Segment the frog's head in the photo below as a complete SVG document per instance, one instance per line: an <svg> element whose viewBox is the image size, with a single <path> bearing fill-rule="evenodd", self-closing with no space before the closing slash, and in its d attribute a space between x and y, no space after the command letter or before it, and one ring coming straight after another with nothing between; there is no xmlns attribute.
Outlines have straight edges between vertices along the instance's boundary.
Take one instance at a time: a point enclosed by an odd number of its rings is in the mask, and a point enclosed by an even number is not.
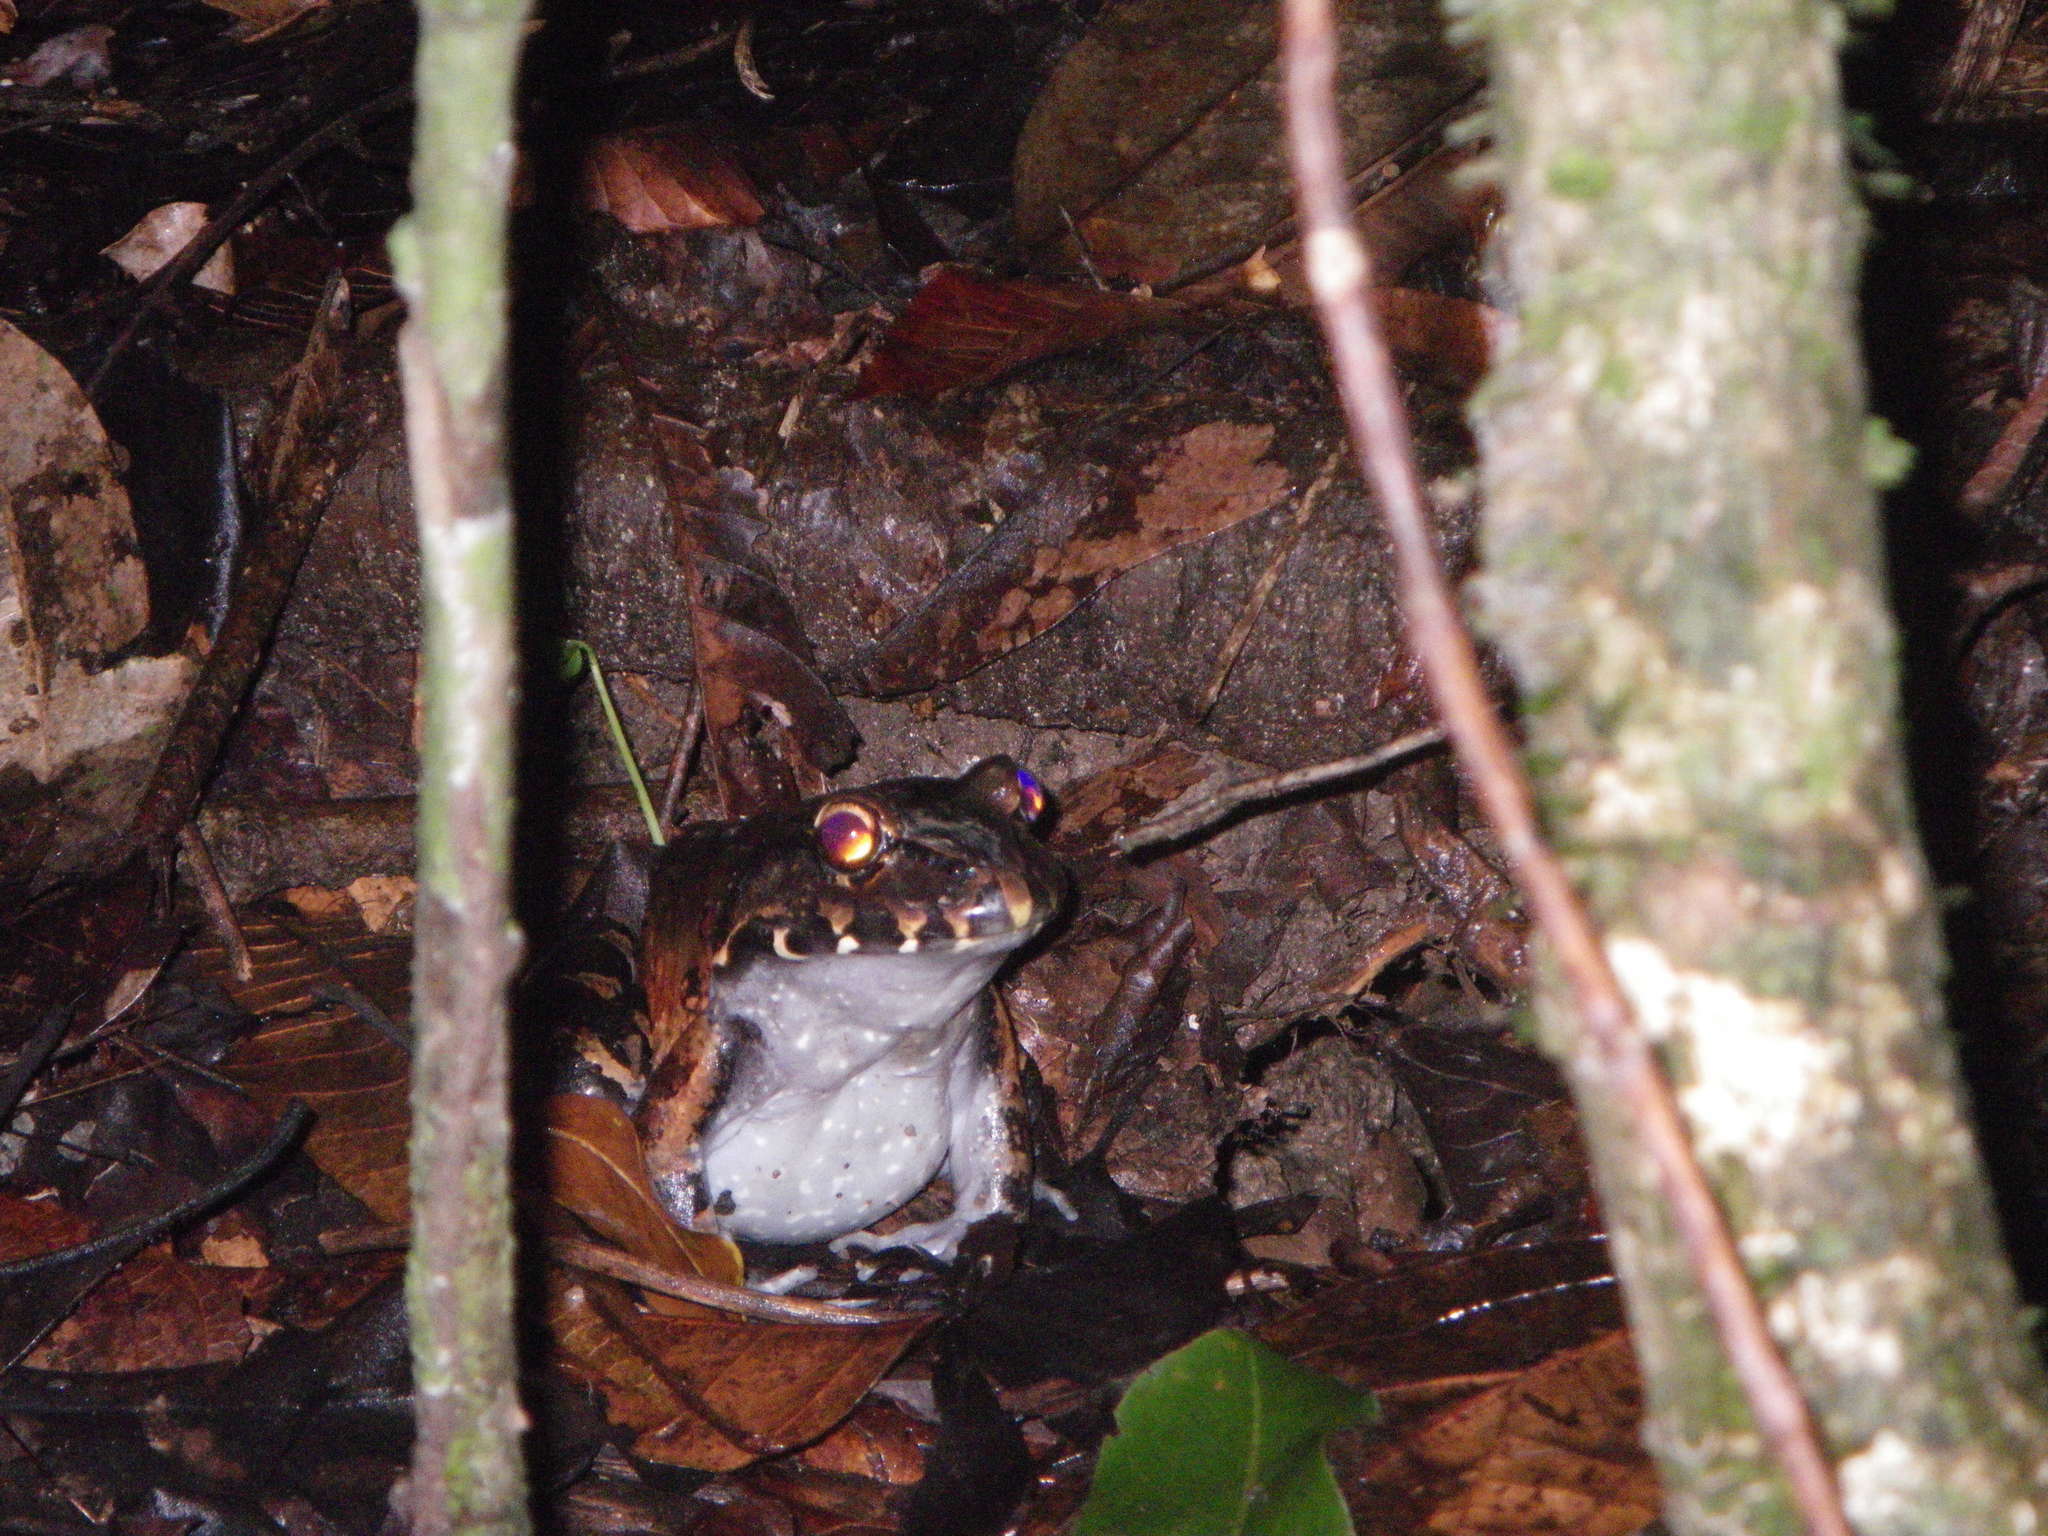
<svg viewBox="0 0 2048 1536"><path fill-rule="evenodd" d="M1036 935L1056 914L1068 888L1066 872L1033 830L1046 809L1046 794L1031 773L1007 757L991 757L956 778L904 778L819 797L803 807L805 855L783 871L775 900L744 925L759 948L787 960L837 955L985 956L992 964Z"/></svg>

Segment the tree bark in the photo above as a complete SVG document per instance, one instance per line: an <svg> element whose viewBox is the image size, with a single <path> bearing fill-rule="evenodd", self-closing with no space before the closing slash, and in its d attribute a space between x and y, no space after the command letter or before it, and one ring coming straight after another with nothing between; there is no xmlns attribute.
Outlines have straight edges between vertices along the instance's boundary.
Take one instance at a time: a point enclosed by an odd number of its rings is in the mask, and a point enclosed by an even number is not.
<svg viewBox="0 0 2048 1536"><path fill-rule="evenodd" d="M520 0L421 0L414 173L415 210L392 237L394 263L411 312L399 344L422 566L422 768L419 787L411 1175L414 1232L408 1275L418 1427L410 1497L415 1536L473 1533L515 1536L529 1527L517 1387L509 1152L507 996L521 946L510 905L515 669L512 520L505 455L506 203L513 158L512 89L526 11Z"/></svg>
<svg viewBox="0 0 2048 1536"><path fill-rule="evenodd" d="M1872 481L1897 448L1866 412L1853 323L1861 218L1846 175L1835 59L1844 13L1817 0L1486 0L1475 18L1492 45L1495 143L1511 213L1500 247L1522 326L1477 409L1489 509L1479 607L1519 680L1530 756L1549 823L1607 936L1608 952L1676 1084L1693 1137L1833 1455L1848 1516L1863 1533L2028 1532L2048 1528L2048 1399L2002 1254L1938 1002L1942 957L1902 775L1895 664ZM1655 1200L1631 1125L1613 1112L1560 994L1548 983L1537 1005L1547 1041L1574 1078L1627 1292L1675 1527L1693 1533L1797 1529Z"/></svg>

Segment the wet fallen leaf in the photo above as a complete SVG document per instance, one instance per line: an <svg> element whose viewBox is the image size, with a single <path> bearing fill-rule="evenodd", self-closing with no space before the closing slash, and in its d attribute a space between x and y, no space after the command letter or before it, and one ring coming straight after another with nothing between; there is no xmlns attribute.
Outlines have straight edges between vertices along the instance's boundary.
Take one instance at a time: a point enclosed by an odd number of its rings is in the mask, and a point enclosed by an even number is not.
<svg viewBox="0 0 2048 1536"><path fill-rule="evenodd" d="M1619 1329L1446 1406L1403 1430L1393 1443L1343 1463L1343 1481L1362 1536L1406 1536L1419 1531L1452 1536L1628 1536L1650 1524L1660 1509L1660 1489L1654 1464L1640 1443L1641 1387L1628 1337Z"/></svg>
<svg viewBox="0 0 2048 1536"><path fill-rule="evenodd" d="M254 43L278 34L305 16L326 6L329 0L203 0L207 5L237 18L237 24L227 35L236 42Z"/></svg>
<svg viewBox="0 0 2048 1536"><path fill-rule="evenodd" d="M549 1284L548 1321L557 1350L571 1370L598 1390L610 1420L634 1433L633 1452L657 1463L725 1471L819 1439L841 1421L927 1325L921 1320L858 1328L658 1315L635 1308L622 1287L588 1277L572 1283L558 1276Z"/></svg>
<svg viewBox="0 0 2048 1536"><path fill-rule="evenodd" d="M608 1100L578 1093L551 1097L545 1109L546 1159L550 1197L596 1234L636 1258L666 1269L740 1286L744 1280L744 1260L729 1238L681 1229L660 1202L652 1189L639 1136L623 1109ZM672 1297L648 1296L648 1307L677 1315L704 1315L705 1309Z"/></svg>
<svg viewBox="0 0 2048 1536"><path fill-rule="evenodd" d="M1255 0L1123 0L1103 9L1086 36L1064 56L1032 111L1015 152L1016 222L1020 242L1076 258L1075 235L1098 270L1111 277L1157 286L1284 241L1291 216L1291 192L1278 123L1273 9ZM1339 7L1338 109L1346 128L1345 165L1361 194L1381 193L1408 168L1402 152L1429 148L1412 143L1458 111L1476 84L1471 66L1442 39L1440 14L1427 0L1354 0Z"/></svg>
<svg viewBox="0 0 2048 1536"><path fill-rule="evenodd" d="M733 817L784 806L822 788L825 774L849 762L858 738L850 721L818 674L800 619L770 570L751 549L764 527L747 499L729 494L702 434L685 410L669 408L658 379L658 359L642 368L625 317L613 314L599 332L615 362L668 502L674 548L685 577L694 665L704 713L705 761L715 778L722 807Z"/></svg>
<svg viewBox="0 0 2048 1536"><path fill-rule="evenodd" d="M1063 619L1104 584L1166 551L1221 531L1276 504L1293 483L1281 425L1262 421L1209 420L1190 426L1091 496L1079 485L1041 496L1027 509L1007 518L977 550L855 664L854 675L863 684L885 694L923 690L964 675L1033 639Z"/></svg>
<svg viewBox="0 0 2048 1536"><path fill-rule="evenodd" d="M885 333L863 367L854 396L907 395L926 399L951 388L990 382L1022 364L1115 335L1173 312L1172 307L1146 298L1074 284L1057 284L1023 278L999 279L949 265L929 272L908 308Z"/></svg>
<svg viewBox="0 0 2048 1536"><path fill-rule="evenodd" d="M252 1273L184 1261L160 1246L137 1255L95 1287L23 1364L33 1369L102 1372L153 1370L240 1361L256 1341L244 1311Z"/></svg>

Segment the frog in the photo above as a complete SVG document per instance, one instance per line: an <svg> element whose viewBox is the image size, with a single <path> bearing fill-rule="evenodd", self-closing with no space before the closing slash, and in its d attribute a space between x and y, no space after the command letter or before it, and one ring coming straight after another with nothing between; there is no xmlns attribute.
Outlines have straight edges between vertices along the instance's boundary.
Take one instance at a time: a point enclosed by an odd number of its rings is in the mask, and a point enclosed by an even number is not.
<svg viewBox="0 0 2048 1536"><path fill-rule="evenodd" d="M1061 862L1035 831L1048 806L1040 781L1009 757L989 757L955 777L904 777L822 794L793 809L731 823L688 824L655 858L638 965L646 1004L647 1067L633 1110L655 1194L683 1224L765 1244L830 1243L836 1252L906 1247L948 1262L977 1223L1025 1210L1033 1185L1019 1046L992 990L997 974L1056 918L1070 885ZM876 1236L871 1227L909 1202L943 1171L954 1188L951 1214Z"/></svg>

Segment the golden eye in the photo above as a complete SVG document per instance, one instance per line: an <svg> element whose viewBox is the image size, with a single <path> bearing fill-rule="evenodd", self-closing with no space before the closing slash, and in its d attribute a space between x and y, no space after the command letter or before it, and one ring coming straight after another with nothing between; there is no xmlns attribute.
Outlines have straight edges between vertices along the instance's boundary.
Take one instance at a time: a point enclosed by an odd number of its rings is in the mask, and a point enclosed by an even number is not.
<svg viewBox="0 0 2048 1536"><path fill-rule="evenodd" d="M872 861L881 850L883 840L880 819L871 808L857 801L833 801L821 807L814 822L814 830L820 852L829 864L843 871L858 870Z"/></svg>

